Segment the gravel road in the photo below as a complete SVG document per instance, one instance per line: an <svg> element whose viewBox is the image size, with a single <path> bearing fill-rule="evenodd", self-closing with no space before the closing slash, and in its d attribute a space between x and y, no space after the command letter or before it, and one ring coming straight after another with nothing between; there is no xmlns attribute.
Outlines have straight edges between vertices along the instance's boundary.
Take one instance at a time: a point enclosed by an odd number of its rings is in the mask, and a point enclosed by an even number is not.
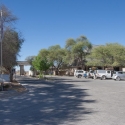
<svg viewBox="0 0 125 125"><path fill-rule="evenodd" d="M125 81L103 80L98 80L79 78L65 76L55 77L51 77L52 80L39 80L34 78L22 77L17 77L20 83L25 86L28 90L26 93L20 94L14 96L0 99L0 125L125 125Z"/></svg>

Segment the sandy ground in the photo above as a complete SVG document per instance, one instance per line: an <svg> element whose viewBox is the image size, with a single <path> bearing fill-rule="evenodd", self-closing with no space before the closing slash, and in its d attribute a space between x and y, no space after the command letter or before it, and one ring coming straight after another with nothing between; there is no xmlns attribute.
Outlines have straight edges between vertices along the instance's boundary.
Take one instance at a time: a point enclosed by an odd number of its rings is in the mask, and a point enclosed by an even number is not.
<svg viewBox="0 0 125 125"><path fill-rule="evenodd" d="M18 92L22 92L26 91L26 88L19 83L15 80L14 81L10 83L8 82L9 83L4 83L4 87L5 85L4 90L4 91L8 91L9 89L9 91L13 90Z"/></svg>
<svg viewBox="0 0 125 125"><path fill-rule="evenodd" d="M16 81L13 81L11 84L11 89L16 90L14 91L22 92L26 91L26 88L20 84Z"/></svg>

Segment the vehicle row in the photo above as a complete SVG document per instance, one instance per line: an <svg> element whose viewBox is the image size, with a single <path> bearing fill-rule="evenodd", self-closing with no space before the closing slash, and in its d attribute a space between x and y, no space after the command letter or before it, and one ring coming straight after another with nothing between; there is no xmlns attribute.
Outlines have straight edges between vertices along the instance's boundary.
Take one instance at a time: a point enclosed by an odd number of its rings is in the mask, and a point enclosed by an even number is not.
<svg viewBox="0 0 125 125"><path fill-rule="evenodd" d="M75 70L74 72L74 76L79 78L83 77L88 78L93 78L94 74L94 72L92 71L86 72L88 71L80 70Z"/></svg>
<svg viewBox="0 0 125 125"><path fill-rule="evenodd" d="M120 71L106 70L93 70L95 71L91 70L89 71L79 70L75 70L74 75L75 77L80 78L84 77L85 78L102 79L101 80L109 79L113 79L118 81L123 80L125 80L125 72L124 71Z"/></svg>

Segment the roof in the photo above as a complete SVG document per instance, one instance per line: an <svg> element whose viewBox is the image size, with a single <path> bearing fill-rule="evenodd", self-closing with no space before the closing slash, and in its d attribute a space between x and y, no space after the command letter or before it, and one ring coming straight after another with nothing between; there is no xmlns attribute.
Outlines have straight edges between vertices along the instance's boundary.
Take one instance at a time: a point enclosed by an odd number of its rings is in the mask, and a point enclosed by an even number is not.
<svg viewBox="0 0 125 125"><path fill-rule="evenodd" d="M31 64L27 61L17 61L17 64L20 65L29 65Z"/></svg>

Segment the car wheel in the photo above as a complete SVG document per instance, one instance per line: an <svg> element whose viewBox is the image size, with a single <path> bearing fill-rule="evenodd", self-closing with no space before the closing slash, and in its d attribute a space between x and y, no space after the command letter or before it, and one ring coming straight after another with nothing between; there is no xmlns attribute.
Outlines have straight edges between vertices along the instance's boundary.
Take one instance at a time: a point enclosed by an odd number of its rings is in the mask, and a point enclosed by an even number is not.
<svg viewBox="0 0 125 125"><path fill-rule="evenodd" d="M103 75L102 78L102 80L105 80L106 78L107 77Z"/></svg>
<svg viewBox="0 0 125 125"><path fill-rule="evenodd" d="M120 77L116 77L116 81L120 81Z"/></svg>
<svg viewBox="0 0 125 125"><path fill-rule="evenodd" d="M83 75L78 75L78 78L81 78L82 76Z"/></svg>

